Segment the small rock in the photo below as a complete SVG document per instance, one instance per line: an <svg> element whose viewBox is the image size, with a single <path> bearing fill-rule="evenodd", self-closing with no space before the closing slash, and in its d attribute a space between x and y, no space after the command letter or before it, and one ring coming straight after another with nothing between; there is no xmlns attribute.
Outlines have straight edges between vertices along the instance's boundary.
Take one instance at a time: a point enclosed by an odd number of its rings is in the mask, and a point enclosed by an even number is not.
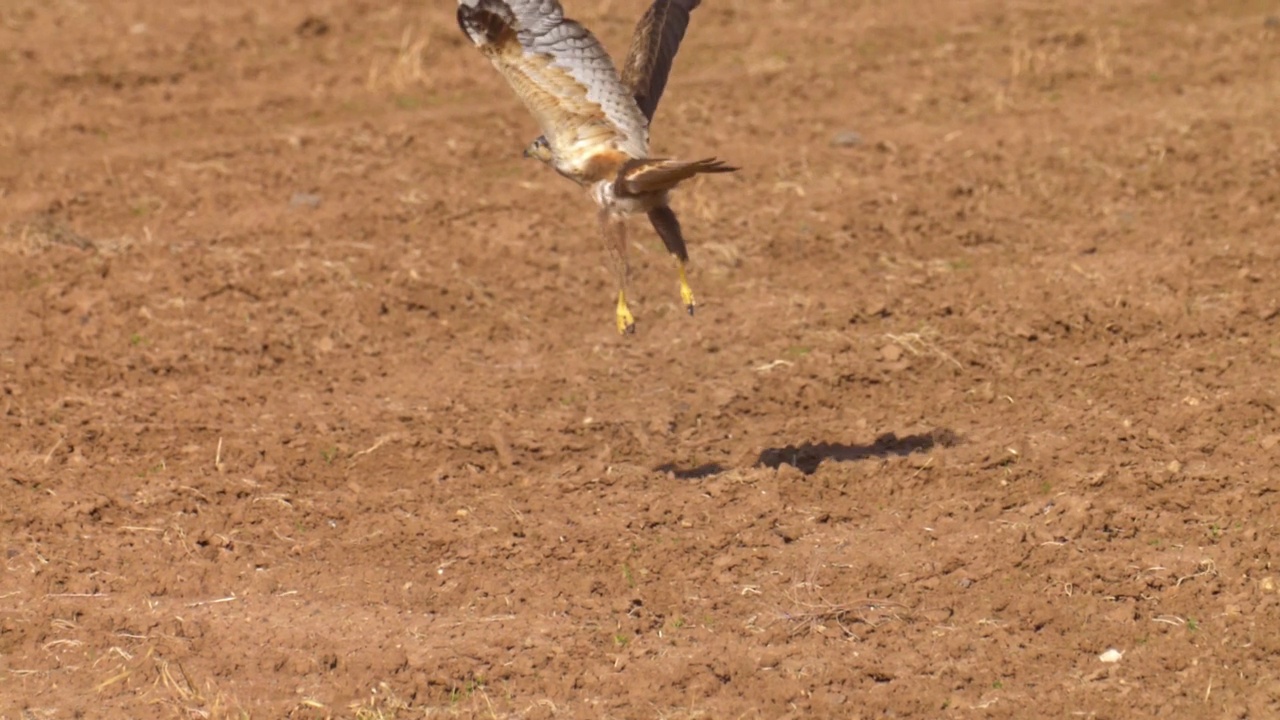
<svg viewBox="0 0 1280 720"><path fill-rule="evenodd" d="M832 138L831 145L837 147L855 147L863 144L863 138L859 133L852 131L842 131L835 134Z"/></svg>
<svg viewBox="0 0 1280 720"><path fill-rule="evenodd" d="M867 317L884 318L890 317L892 313L888 308L886 302L881 298L872 298L867 300L864 306L863 311Z"/></svg>
<svg viewBox="0 0 1280 720"><path fill-rule="evenodd" d="M290 206L308 206L313 208L318 207L321 201L321 197L317 194L297 192L293 194L290 199Z"/></svg>
<svg viewBox="0 0 1280 720"><path fill-rule="evenodd" d="M782 525L778 525L772 529L775 535L782 539L785 543L790 544L799 538L803 534L795 527Z"/></svg>
<svg viewBox="0 0 1280 720"><path fill-rule="evenodd" d="M1183 466L1181 462L1175 459L1170 462L1167 466L1167 470L1171 473L1176 474L1181 472Z"/></svg>
<svg viewBox="0 0 1280 720"><path fill-rule="evenodd" d="M1276 593L1277 585L1275 578L1270 576L1262 579L1259 584L1261 590L1266 593Z"/></svg>
<svg viewBox="0 0 1280 720"><path fill-rule="evenodd" d="M1122 657L1123 653L1117 649L1111 648L1106 651L1099 656L1099 660L1104 663L1118 663Z"/></svg>

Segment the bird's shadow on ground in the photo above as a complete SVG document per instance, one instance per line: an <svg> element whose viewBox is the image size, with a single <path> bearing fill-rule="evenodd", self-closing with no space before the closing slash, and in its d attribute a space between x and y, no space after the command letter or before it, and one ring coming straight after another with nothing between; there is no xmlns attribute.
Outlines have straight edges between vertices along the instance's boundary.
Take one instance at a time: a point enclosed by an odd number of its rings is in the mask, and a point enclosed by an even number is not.
<svg viewBox="0 0 1280 720"><path fill-rule="evenodd" d="M669 474L680 480L695 480L704 479L724 472L727 468L718 463L706 463L692 468L682 468L674 463L667 463L654 468L655 471Z"/></svg>
<svg viewBox="0 0 1280 720"><path fill-rule="evenodd" d="M777 468L784 464L791 465L807 475L813 474L823 461L848 462L893 456L905 456L915 452L926 451L938 446L949 447L960 443L962 439L954 432L948 429L937 429L926 433L915 434L899 437L893 433L883 434L870 444L862 445L824 442L766 448L759 455L754 466L761 467ZM667 473L681 480L699 480L720 474L729 469L718 463L707 463L692 467L681 467L674 463L667 463L654 468L658 472Z"/></svg>
<svg viewBox="0 0 1280 720"><path fill-rule="evenodd" d="M851 462L872 458L882 458L892 456L905 456L915 452L929 450L937 446L948 447L958 444L961 440L957 434L947 429L940 429L925 433L915 434L899 437L892 432L878 436L874 442L864 445L836 443L807 443L782 447L767 448L760 453L757 462L758 466L777 468L784 464L792 465L807 475L814 473L823 461Z"/></svg>

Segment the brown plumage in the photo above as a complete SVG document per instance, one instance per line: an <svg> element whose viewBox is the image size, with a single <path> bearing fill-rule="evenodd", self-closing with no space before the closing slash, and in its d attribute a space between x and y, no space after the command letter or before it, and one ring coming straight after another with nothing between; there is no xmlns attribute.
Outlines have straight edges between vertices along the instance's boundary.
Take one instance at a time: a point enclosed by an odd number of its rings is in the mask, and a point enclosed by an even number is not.
<svg viewBox="0 0 1280 720"><path fill-rule="evenodd" d="M591 31L565 16L558 0L458 0L457 19L463 31L507 80L544 132L524 152L552 166L557 172L586 187L601 209L601 228L618 280L617 326L620 332L633 332L635 323L625 300L628 277L624 216L644 212L678 263L681 298L691 315L696 303L685 276L686 248L678 221L668 205L668 192L695 175L731 172L735 169L714 158L690 161L649 157L649 125L664 91L674 59L698 0L655 0L636 25L632 45L620 74Z"/></svg>
<svg viewBox="0 0 1280 720"><path fill-rule="evenodd" d="M623 84L630 88L642 113L651 121L666 86L672 65L689 23L691 12L700 5L701 0L655 0L638 22L633 35L632 44L621 73Z"/></svg>

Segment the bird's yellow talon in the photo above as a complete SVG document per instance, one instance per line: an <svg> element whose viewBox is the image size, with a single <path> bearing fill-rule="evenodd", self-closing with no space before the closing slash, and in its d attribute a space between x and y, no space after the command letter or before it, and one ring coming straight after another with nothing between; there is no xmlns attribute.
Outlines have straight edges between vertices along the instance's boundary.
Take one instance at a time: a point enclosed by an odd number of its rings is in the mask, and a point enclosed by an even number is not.
<svg viewBox="0 0 1280 720"><path fill-rule="evenodd" d="M687 281L684 263L680 262L678 266L679 272L680 291L681 299L689 314L694 315L696 304L695 297L693 292Z"/></svg>
<svg viewBox="0 0 1280 720"><path fill-rule="evenodd" d="M625 300L625 293L619 292L616 312L617 326L619 334L630 334L635 332L635 319L628 307Z"/></svg>

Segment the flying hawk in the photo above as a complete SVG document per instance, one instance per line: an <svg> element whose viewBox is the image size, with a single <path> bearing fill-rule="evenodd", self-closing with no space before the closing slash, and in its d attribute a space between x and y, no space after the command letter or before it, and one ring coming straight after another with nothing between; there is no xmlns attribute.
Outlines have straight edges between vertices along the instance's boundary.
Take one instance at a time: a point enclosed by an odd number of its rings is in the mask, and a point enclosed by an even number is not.
<svg viewBox="0 0 1280 720"><path fill-rule="evenodd" d="M595 36L580 23L565 17L559 0L458 0L457 19L462 30L510 83L544 133L527 147L524 155L544 161L562 175L586 187L599 207L599 221L618 283L616 315L619 333L634 332L635 320L625 301L629 278L624 218L630 214L645 212L667 249L677 260L681 298L689 313L694 313L695 299L686 277L687 250L678 219L669 206L668 192L681 182L702 173L722 173L737 170L713 158L689 162L649 156L649 126L668 79L669 72L693 10L702 0L655 0L639 21L621 75Z"/></svg>

